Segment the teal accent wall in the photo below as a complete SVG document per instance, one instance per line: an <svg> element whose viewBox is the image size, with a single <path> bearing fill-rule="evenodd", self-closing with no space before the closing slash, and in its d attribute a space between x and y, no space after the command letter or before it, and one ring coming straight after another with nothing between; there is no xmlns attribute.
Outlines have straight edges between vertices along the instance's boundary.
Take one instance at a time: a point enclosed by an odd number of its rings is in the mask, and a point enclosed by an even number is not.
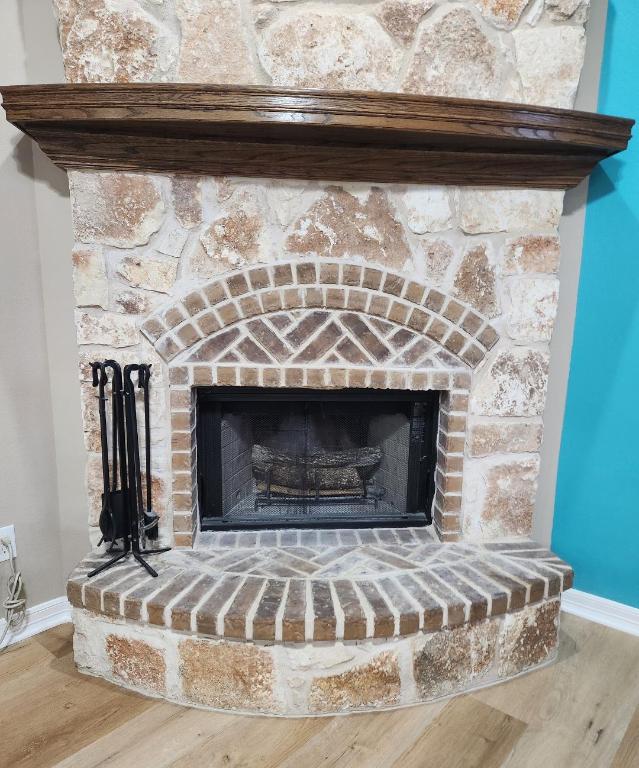
<svg viewBox="0 0 639 768"><path fill-rule="evenodd" d="M637 126L628 151L599 165L590 180L574 337L558 473L552 542L554 550L576 568L575 588L639 608L639 130ZM639 26L639 4L634 0L610 0L609 4L598 111L605 113L639 119L639 50L636 43Z"/></svg>

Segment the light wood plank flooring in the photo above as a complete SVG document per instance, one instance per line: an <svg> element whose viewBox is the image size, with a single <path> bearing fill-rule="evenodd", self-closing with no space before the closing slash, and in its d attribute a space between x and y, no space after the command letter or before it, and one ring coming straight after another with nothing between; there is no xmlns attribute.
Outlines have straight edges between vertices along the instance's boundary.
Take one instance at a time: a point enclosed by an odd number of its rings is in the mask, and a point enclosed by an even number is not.
<svg viewBox="0 0 639 768"><path fill-rule="evenodd" d="M54 629L0 654L0 767L10 768L278 768L536 768L639 768L639 639L569 616L563 615L560 659L557 665L496 687L444 702L384 713L292 720L219 714L183 708L129 693L107 683L78 674L73 665L70 624Z"/></svg>

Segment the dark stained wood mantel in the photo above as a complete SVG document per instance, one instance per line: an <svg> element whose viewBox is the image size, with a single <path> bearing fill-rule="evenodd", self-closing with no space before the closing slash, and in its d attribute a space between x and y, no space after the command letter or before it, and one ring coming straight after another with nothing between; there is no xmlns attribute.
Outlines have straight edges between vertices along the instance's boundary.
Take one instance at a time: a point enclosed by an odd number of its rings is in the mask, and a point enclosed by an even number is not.
<svg viewBox="0 0 639 768"><path fill-rule="evenodd" d="M586 177L600 160L627 148L633 120L572 111L505 103L385 93L309 91L276 88L153 83L149 84L78 84L2 87L3 104L8 120L33 138L56 164L67 169L93 169L349 181L394 182L512 187L570 188Z"/></svg>

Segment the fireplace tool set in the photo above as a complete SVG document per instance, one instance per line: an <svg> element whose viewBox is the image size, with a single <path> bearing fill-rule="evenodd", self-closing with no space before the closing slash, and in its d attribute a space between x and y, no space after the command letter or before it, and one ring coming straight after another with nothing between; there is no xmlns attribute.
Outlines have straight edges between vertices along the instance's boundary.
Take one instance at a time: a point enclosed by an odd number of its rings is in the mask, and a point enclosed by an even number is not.
<svg viewBox="0 0 639 768"><path fill-rule="evenodd" d="M152 506L149 382L151 365L144 364L128 364L122 369L115 360L91 363L93 386L98 388L99 415L103 480L102 504L99 525L102 535L101 542L111 543L107 552L116 552L115 556L87 574L92 577L131 555L153 578L158 575L143 556L166 552L171 548L145 549L147 540L158 539L158 517ZM145 439L145 492L142 481L136 400L136 390L132 377L137 372L137 388L142 391ZM111 370L111 461L109 461L109 441L107 411L108 397L106 391L109 381L108 370ZM121 541L121 549L116 549L117 541Z"/></svg>

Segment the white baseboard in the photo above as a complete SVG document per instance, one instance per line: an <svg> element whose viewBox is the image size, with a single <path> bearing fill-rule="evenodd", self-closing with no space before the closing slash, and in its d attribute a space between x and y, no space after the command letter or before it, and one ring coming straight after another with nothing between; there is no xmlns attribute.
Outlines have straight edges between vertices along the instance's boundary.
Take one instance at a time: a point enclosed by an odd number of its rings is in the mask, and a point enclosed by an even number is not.
<svg viewBox="0 0 639 768"><path fill-rule="evenodd" d="M4 647L24 640L61 624L71 622L71 607L66 596L44 602L27 609L24 622L15 631L10 630L4 642ZM0 618L0 637L4 629L6 621Z"/></svg>
<svg viewBox="0 0 639 768"><path fill-rule="evenodd" d="M562 595L561 608L566 612L597 623L634 635L639 636L639 609L601 597L577 590L571 589Z"/></svg>

